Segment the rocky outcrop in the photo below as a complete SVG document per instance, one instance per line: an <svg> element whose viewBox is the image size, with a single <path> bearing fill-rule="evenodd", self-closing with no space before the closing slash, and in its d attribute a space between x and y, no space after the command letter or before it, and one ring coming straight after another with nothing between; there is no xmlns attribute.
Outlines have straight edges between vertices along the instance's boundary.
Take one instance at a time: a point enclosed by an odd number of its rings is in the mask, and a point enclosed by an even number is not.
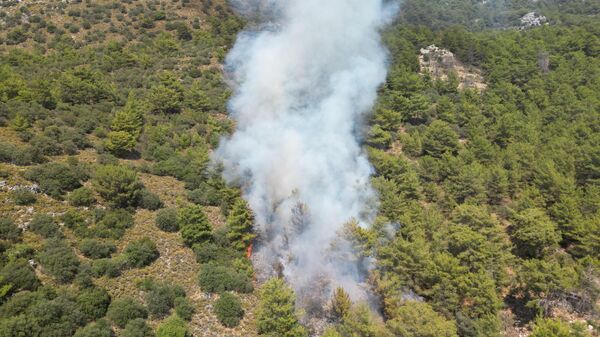
<svg viewBox="0 0 600 337"><path fill-rule="evenodd" d="M419 60L422 73L427 74L436 79L446 80L449 74L453 72L458 76L459 82L459 89L473 88L479 90L485 89L486 85L479 69L471 66L466 66L459 61L452 52L446 49L440 48L434 45L431 45L420 50Z"/></svg>

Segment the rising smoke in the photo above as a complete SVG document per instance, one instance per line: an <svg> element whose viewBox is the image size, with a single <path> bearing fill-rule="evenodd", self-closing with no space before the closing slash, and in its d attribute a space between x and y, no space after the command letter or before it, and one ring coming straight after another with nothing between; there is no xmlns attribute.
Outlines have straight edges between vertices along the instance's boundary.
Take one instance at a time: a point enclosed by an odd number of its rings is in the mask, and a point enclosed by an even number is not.
<svg viewBox="0 0 600 337"><path fill-rule="evenodd" d="M368 182L373 170L360 144L363 121L375 102L378 87L386 78L386 51L381 45L379 30L392 16L394 9L386 0L265 0L239 1L233 3L246 13L264 12L269 20L258 28L241 33L227 59L226 67L233 83L235 93L229 104L230 114L236 121L236 131L230 138L224 139L214 156L223 163L225 180L241 184L246 199L256 215L257 249L254 259L256 269L261 279L280 274L294 287L303 308L319 307L319 302L327 298L335 287L342 285L354 300L366 299L366 292L360 283L364 276L365 262L354 255L350 244L340 236L341 229L351 220L365 227L372 220L376 209L376 196Z"/></svg>

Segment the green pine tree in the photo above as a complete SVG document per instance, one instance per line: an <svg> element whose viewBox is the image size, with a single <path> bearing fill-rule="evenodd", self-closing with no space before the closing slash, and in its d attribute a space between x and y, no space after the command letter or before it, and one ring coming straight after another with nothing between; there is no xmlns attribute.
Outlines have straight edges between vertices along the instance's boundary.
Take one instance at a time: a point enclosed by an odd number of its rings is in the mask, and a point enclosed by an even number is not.
<svg viewBox="0 0 600 337"><path fill-rule="evenodd" d="M250 245L252 241L256 236L253 232L254 216L247 204L243 199L238 199L231 209L227 219L228 230L227 237L230 241L233 247L240 250L243 250Z"/></svg>
<svg viewBox="0 0 600 337"><path fill-rule="evenodd" d="M272 278L263 285L260 295L261 301L257 313L257 326L259 334L267 336L278 337L303 337L308 335L306 330L298 321L295 311L295 295L292 289L287 286L281 278Z"/></svg>

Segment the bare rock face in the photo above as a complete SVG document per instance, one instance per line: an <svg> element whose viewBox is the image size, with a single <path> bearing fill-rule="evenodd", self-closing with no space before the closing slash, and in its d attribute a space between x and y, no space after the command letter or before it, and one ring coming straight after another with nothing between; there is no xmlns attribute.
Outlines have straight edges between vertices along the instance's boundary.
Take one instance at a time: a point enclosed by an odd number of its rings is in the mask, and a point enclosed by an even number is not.
<svg viewBox="0 0 600 337"><path fill-rule="evenodd" d="M521 29L525 29L540 26L547 23L547 18L544 16L536 12L530 12L526 14L520 19L521 23Z"/></svg>
<svg viewBox="0 0 600 337"><path fill-rule="evenodd" d="M453 53L446 49L440 48L434 45L429 46L421 49L419 57L420 66L422 74L428 74L435 79L447 80L450 73L454 73L458 76L459 82L459 89L473 89L482 90L486 88L486 85L479 69L463 65L455 56Z"/></svg>

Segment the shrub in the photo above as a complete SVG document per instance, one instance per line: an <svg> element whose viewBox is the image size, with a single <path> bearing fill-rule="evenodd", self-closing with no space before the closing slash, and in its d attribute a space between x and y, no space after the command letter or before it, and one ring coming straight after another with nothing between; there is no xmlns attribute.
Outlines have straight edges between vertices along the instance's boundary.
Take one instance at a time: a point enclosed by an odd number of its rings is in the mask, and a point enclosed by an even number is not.
<svg viewBox="0 0 600 337"><path fill-rule="evenodd" d="M182 319L176 315L172 315L167 319L158 327L156 335L158 337L186 337L187 333L187 322Z"/></svg>
<svg viewBox="0 0 600 337"><path fill-rule="evenodd" d="M249 277L245 274L239 272L228 266L219 265L212 263L202 264L199 276L199 283L203 291L210 292L236 291L244 293L253 292L253 286Z"/></svg>
<svg viewBox="0 0 600 337"><path fill-rule="evenodd" d="M46 271L57 279L59 282L64 283L70 282L74 278L78 271L79 264L79 260L70 247L63 241L57 238L53 238L48 240L43 249L39 255L40 262Z"/></svg>
<svg viewBox="0 0 600 337"><path fill-rule="evenodd" d="M123 207L136 206L140 198L143 185L139 180L135 171L128 167L120 165L105 165L98 168L94 176L93 185L96 190L111 206L118 207Z"/></svg>
<svg viewBox="0 0 600 337"><path fill-rule="evenodd" d="M157 210L163 207L163 204L159 197L155 194L146 189L144 189L141 193L139 205L142 208L150 210Z"/></svg>
<svg viewBox="0 0 600 337"><path fill-rule="evenodd" d="M108 293L105 289L97 287L91 287L82 290L78 295L76 300L81 312L85 314L89 320L93 320L101 318L105 316L108 307L111 301L110 297Z"/></svg>
<svg viewBox="0 0 600 337"><path fill-rule="evenodd" d="M111 243L103 242L93 239L83 239L79 245L79 249L83 255L89 258L93 259L106 258L110 257L112 253L116 252L116 246Z"/></svg>
<svg viewBox="0 0 600 337"><path fill-rule="evenodd" d="M125 249L124 253L128 266L140 268L149 265L159 257L159 252L155 244L150 238L146 237L143 239L129 243Z"/></svg>
<svg viewBox="0 0 600 337"><path fill-rule="evenodd" d="M177 219L177 210L174 208L169 208L167 209L163 209L158 211L155 222L157 227L162 230L168 232L175 232L179 230L179 227Z"/></svg>
<svg viewBox="0 0 600 337"><path fill-rule="evenodd" d="M39 213L35 214L28 227L31 231L42 236L46 238L55 237L62 237L62 233L58 224L56 224L51 215Z"/></svg>
<svg viewBox="0 0 600 337"><path fill-rule="evenodd" d="M73 206L89 206L96 202L95 198L92 191L86 187L82 187L77 189L76 189L71 192L68 197L69 204Z"/></svg>
<svg viewBox="0 0 600 337"><path fill-rule="evenodd" d="M60 218L66 227L76 232L76 234L80 234L81 231L87 228L87 223L85 218L83 214L77 210L73 209L69 209Z"/></svg>
<svg viewBox="0 0 600 337"><path fill-rule="evenodd" d="M118 277L121 273L122 265L121 261L114 259L105 258L103 259L99 259L94 261L92 265L92 274L96 277L100 277L104 275L110 278Z"/></svg>
<svg viewBox="0 0 600 337"><path fill-rule="evenodd" d="M177 315L185 320L190 321L195 311L195 309L192 303L185 297L177 297L174 302L175 306L175 311Z"/></svg>
<svg viewBox="0 0 600 337"><path fill-rule="evenodd" d="M14 159L16 155L17 150L16 146L10 143L4 142L0 142L0 162L11 163Z"/></svg>
<svg viewBox="0 0 600 337"><path fill-rule="evenodd" d="M185 297L185 291L179 286L173 286L165 284L159 284L153 286L151 290L146 295L146 302L150 313L156 317L165 317L175 305L175 299L179 297Z"/></svg>
<svg viewBox="0 0 600 337"><path fill-rule="evenodd" d="M85 178L70 165L66 165L61 163L52 162L37 166L25 172L25 178L31 181L38 183L42 191L55 198L60 198L65 192L70 191L81 186L81 179Z"/></svg>
<svg viewBox="0 0 600 337"><path fill-rule="evenodd" d="M195 244L193 247L197 262L202 264L214 261L220 264L231 263L229 262L244 255L236 250L230 247L225 247L212 242L208 242L201 244Z"/></svg>
<svg viewBox="0 0 600 337"><path fill-rule="evenodd" d="M123 209L111 210L104 210L98 209L95 213L96 222L91 229L91 231L95 236L105 238L119 239L124 235L125 231L133 225L133 219L132 214Z"/></svg>
<svg viewBox="0 0 600 337"><path fill-rule="evenodd" d="M10 284L9 294L10 293L26 290L36 290L40 284L36 275L33 269L25 259L18 259L7 264L0 270L0 288Z"/></svg>
<svg viewBox="0 0 600 337"><path fill-rule="evenodd" d="M106 320L98 320L100 321L90 323L84 327L77 330L74 337L111 337L115 334Z"/></svg>
<svg viewBox="0 0 600 337"><path fill-rule="evenodd" d="M34 193L29 190L25 188L17 188L10 192L10 197L12 198L16 205L28 205L32 204L36 202L36 197Z"/></svg>
<svg viewBox="0 0 600 337"><path fill-rule="evenodd" d="M244 311L241 306L241 303L237 297L230 293L226 292L221 294L219 298L216 302L214 306L214 310L217 317L222 324L227 327L231 328L237 326L244 315Z"/></svg>
<svg viewBox="0 0 600 337"><path fill-rule="evenodd" d="M9 241L13 242L17 242L21 240L22 232L20 228L15 224L13 220L7 217L0 217L0 239Z"/></svg>
<svg viewBox="0 0 600 337"><path fill-rule="evenodd" d="M153 331L146 323L144 319L140 318L135 318L137 319L130 320L127 324L124 330L122 336L125 337L154 337L155 335Z"/></svg>
<svg viewBox="0 0 600 337"><path fill-rule="evenodd" d="M131 298L127 297L114 300L110 305L107 312L107 317L112 321L118 326L122 328L126 326L129 321L140 318L146 319L148 315L147 310L142 304Z"/></svg>

